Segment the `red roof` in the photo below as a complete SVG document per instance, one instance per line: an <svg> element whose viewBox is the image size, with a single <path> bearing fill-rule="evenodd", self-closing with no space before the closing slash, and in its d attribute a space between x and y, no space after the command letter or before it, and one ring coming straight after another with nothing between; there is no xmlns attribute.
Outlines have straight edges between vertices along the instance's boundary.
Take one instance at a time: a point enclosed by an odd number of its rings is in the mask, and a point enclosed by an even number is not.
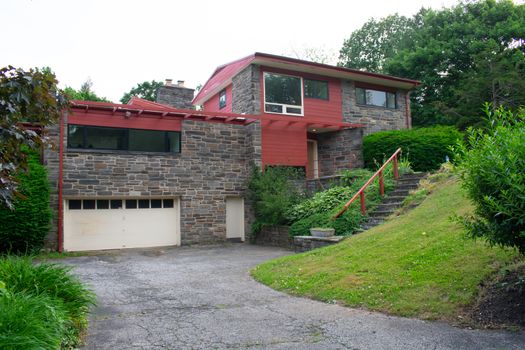
<svg viewBox="0 0 525 350"><path fill-rule="evenodd" d="M335 66L270 54L256 52L256 53L218 67L201 89L194 99L192 103L199 105L203 103L228 85L233 77L252 63L301 71L306 71L320 75L334 76L361 81L369 82L407 89L411 89L420 84L420 81L382 74L367 72L355 69Z"/></svg>

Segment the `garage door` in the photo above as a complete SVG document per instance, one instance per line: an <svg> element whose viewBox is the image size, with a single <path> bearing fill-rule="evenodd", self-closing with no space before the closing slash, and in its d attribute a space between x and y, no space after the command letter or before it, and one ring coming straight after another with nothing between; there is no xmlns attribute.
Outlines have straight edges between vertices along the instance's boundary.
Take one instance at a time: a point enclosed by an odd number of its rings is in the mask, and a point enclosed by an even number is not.
<svg viewBox="0 0 525 350"><path fill-rule="evenodd" d="M66 201L64 213L64 249L68 251L77 251L111 249L180 245L179 204L177 198L143 198L141 199L70 199Z"/></svg>

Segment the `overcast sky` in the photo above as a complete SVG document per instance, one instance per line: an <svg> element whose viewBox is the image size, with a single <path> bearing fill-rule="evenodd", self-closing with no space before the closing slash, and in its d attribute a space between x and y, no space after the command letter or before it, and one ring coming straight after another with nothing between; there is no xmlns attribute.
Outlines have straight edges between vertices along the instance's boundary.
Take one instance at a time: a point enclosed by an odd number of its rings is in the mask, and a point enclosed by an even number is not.
<svg viewBox="0 0 525 350"><path fill-rule="evenodd" d="M245 1L217 0L213 1L107 0L0 0L1 15L0 28L4 40L0 48L0 66L11 65L24 68L49 66L54 70L62 87L67 85L78 89L83 82L90 78L96 93L116 102L137 83L147 80L185 80L188 88L204 83L218 65L246 56L257 51L294 57L294 52L301 53L306 48L318 48L336 55L346 38L371 17L382 17L396 13L409 16L417 12L422 6L438 8L455 4L456 0L382 0L346 1L318 0L287 1L283 0Z"/></svg>

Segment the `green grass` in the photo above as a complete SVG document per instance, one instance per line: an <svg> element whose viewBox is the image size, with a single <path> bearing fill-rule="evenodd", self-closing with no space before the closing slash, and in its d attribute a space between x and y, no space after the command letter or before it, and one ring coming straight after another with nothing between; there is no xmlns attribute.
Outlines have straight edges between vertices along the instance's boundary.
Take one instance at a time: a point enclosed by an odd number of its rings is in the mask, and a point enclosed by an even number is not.
<svg viewBox="0 0 525 350"><path fill-rule="evenodd" d="M23 349L58 348L54 346L39 346L40 342L54 342L60 344L64 348L71 348L77 346L80 340L81 333L87 325L87 315L89 307L95 303L95 295L75 277L70 272L70 268L60 265L43 262L35 265L29 257L20 257L8 256L0 259L0 293L2 310L0 317L0 348L25 348ZM42 336L50 326L57 332L50 332L46 336ZM33 333L25 331L32 328L38 330ZM13 342L20 345L12 347Z"/></svg>
<svg viewBox="0 0 525 350"><path fill-rule="evenodd" d="M516 251L490 247L480 241L475 241L465 238L463 229L449 218L455 214L464 214L472 210L471 206L457 183L454 179L444 179L426 199L417 208L359 235L351 237L339 244L301 254L283 257L261 264L252 270L252 275L259 281L275 289L328 302L337 302L354 307L360 307L397 315L430 319L445 319L455 316L476 298L480 282L488 278L502 267L517 258Z"/></svg>

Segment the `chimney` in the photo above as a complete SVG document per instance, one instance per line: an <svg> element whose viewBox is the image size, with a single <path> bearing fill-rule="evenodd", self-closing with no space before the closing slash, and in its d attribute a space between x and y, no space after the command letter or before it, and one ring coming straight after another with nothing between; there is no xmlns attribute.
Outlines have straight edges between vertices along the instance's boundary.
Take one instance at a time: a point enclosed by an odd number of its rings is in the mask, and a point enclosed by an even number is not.
<svg viewBox="0 0 525 350"><path fill-rule="evenodd" d="M182 109L194 109L192 102L194 95L194 89L184 87L184 80L177 80L177 84L173 84L173 79L166 79L165 84L158 89L156 97L156 102L167 105L177 108Z"/></svg>

